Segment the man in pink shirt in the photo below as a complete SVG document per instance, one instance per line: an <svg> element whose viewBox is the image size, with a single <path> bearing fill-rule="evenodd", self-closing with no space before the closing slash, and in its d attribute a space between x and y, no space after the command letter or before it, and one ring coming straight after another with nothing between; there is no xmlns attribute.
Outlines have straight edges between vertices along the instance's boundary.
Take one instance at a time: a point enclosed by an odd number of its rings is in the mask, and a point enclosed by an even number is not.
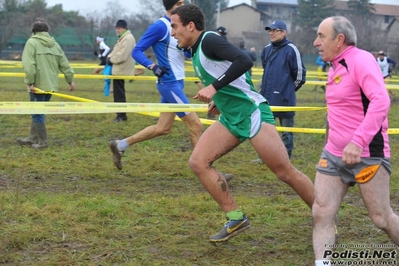
<svg viewBox="0 0 399 266"><path fill-rule="evenodd" d="M372 54L356 47L357 36L354 28L350 21L343 17L336 16L325 19L319 26L314 46L318 49L323 61L332 63L328 73L326 96L329 126L327 142L317 165L317 171L315 181L315 199L312 207L313 223L313 247L316 261L315 265L330 265L331 248L335 242L334 229L334 218L349 187L358 184L364 202L373 223L379 228L385 231L395 244L399 246L399 217L393 211L390 205L389 186L389 180L391 172L390 161L390 149L387 131L388 127L388 116L390 101L379 67Z"/></svg>

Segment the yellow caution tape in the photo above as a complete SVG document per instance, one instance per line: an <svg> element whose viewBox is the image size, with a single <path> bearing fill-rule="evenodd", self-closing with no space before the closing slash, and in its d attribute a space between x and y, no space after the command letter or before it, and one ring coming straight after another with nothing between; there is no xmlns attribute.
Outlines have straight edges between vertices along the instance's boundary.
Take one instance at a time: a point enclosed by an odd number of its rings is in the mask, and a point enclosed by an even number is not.
<svg viewBox="0 0 399 266"><path fill-rule="evenodd" d="M75 74L74 77L76 79L116 79L133 80L152 81L156 81L158 77L152 76L127 76L105 75L100 75L80 74ZM25 73L15 73L1 72L0 77L25 77ZM308 85L326 85L326 81L311 81L309 80L305 82ZM391 89L398 89L399 91L399 85L391 84L386 84L386 88ZM196 77L187 77L183 80L188 81L201 81ZM262 80L256 79L252 79L253 83L259 82ZM64 78L64 74L58 74L59 79L60 78Z"/></svg>
<svg viewBox="0 0 399 266"><path fill-rule="evenodd" d="M98 102L93 100L64 94L53 92L48 92L35 88L36 93L50 94L69 99L79 101L77 102L0 102L0 114L34 114L38 113L43 114L73 114L96 113L136 112L140 114L158 117L161 112L208 112L208 104L172 104L138 103L116 103ZM283 127L276 127L277 131L282 132L306 133L319 134L325 134L326 130L322 129ZM272 111L304 111L327 110L327 107L293 107L271 106ZM211 125L216 121L202 118L199 120L204 124ZM388 134L399 134L399 129L388 129ZM182 121L176 115L175 120Z"/></svg>
<svg viewBox="0 0 399 266"><path fill-rule="evenodd" d="M158 117L160 116L160 112L136 112L139 114L145 115L149 116ZM201 123L206 125L210 125L214 123L216 121L214 120L200 118ZM175 120L178 121L183 121L177 116L175 116Z"/></svg>
<svg viewBox="0 0 399 266"><path fill-rule="evenodd" d="M285 127L280 127L276 126L277 131L282 132L287 132L300 133L304 133L321 134L325 134L326 130L327 129L319 129L303 128Z"/></svg>
<svg viewBox="0 0 399 266"><path fill-rule="evenodd" d="M36 113L45 114L71 114L94 113L106 113L129 112L144 112L142 111L151 112L207 112L209 106L205 104L165 104L143 103L128 103L94 102L0 102L0 114L38 114Z"/></svg>
<svg viewBox="0 0 399 266"><path fill-rule="evenodd" d="M208 104L183 104L137 103L129 103L99 102L69 95L63 95L62 97L80 102L0 102L0 114L35 114L39 113L46 114L52 114L56 113L60 114L81 113L103 113L126 112L208 112ZM284 107L274 106L270 108L274 111L306 111L327 110L326 108L320 107ZM52 95L59 96L62 94L51 92Z"/></svg>
<svg viewBox="0 0 399 266"><path fill-rule="evenodd" d="M271 110L274 112L278 112L295 111L312 111L327 110L327 107L311 107L287 106L270 106Z"/></svg>

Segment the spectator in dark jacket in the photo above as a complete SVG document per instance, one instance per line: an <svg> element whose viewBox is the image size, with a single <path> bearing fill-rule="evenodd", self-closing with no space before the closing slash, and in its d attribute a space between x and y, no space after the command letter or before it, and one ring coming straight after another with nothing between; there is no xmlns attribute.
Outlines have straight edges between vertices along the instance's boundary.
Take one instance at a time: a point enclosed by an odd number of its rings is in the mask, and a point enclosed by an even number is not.
<svg viewBox="0 0 399 266"><path fill-rule="evenodd" d="M239 42L239 48L254 62L254 65L256 60L257 60L256 51L254 47L250 47L252 48L249 50L246 49L245 42L244 40L243 40ZM250 76L252 76L252 69L251 69L247 72L249 72Z"/></svg>
<svg viewBox="0 0 399 266"><path fill-rule="evenodd" d="M227 40L227 29L225 27L221 26L217 28L216 31L220 36Z"/></svg>
<svg viewBox="0 0 399 266"><path fill-rule="evenodd" d="M280 20L276 20L264 29L268 32L271 39L271 43L265 46L261 55L261 60L264 70L261 87L261 93L269 102L270 106L296 106L296 92L305 82L306 70L303 63L298 49L291 41L286 38L287 30L286 24ZM286 127L293 127L295 112L273 112L276 119L278 118L281 126ZM282 138L290 158L291 158L292 152L294 145L293 132L282 132ZM255 162L261 163L261 160L255 160Z"/></svg>

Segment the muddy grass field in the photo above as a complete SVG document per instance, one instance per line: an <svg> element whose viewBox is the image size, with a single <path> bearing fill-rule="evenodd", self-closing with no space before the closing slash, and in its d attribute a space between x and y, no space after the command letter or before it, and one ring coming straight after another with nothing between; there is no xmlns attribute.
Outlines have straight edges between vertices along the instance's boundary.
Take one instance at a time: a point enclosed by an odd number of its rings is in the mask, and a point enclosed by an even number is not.
<svg viewBox="0 0 399 266"><path fill-rule="evenodd" d="M153 117L129 113L127 123L113 123L114 114L47 115L49 148L41 151L19 146L14 139L27 136L31 120L29 115L0 115L1 134L0 149L0 265L313 265L314 261L311 239L312 225L310 210L288 186L276 179L266 166L250 163L258 156L247 141L214 164L219 170L236 175L229 185L237 202L250 219L252 227L226 243L212 246L207 238L221 229L225 221L224 214L202 186L187 165L191 150L188 132L183 123L176 122L170 135L137 144L129 148L123 156L124 167L120 172L114 167L108 144L110 140L124 138L156 122ZM395 250L386 235L375 227L369 219L356 186L350 189L339 211L340 251L349 250L342 245L349 245L353 251L361 251L373 244L384 244L383 252ZM292 163L314 180L315 166L324 144L324 135L296 133ZM159 97L153 81L126 82L127 98L128 102L159 102ZM2 78L0 85L1 101L29 101L22 78ZM103 102L113 102L112 98L103 96L103 80L76 80L77 88L73 95ZM391 189L392 207L399 213L399 200L398 135L391 135L392 163ZM297 112L296 128L323 128L325 112L321 111ZM297 93L299 106L325 106L323 91L313 92L313 85L306 85ZM390 128L399 128L398 103L393 101L390 113ZM198 89L193 82L186 82L185 90L190 99ZM67 84L61 80L61 93L69 94ZM76 73L92 73L87 69L76 69ZM52 102L67 101L54 96ZM22 72L17 68L6 71Z"/></svg>

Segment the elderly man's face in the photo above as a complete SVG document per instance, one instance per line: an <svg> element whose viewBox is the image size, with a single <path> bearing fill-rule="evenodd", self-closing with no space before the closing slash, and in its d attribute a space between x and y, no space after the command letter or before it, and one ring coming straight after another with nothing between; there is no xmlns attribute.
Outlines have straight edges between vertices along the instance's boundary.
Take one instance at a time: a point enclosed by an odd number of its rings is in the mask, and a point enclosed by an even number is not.
<svg viewBox="0 0 399 266"><path fill-rule="evenodd" d="M116 32L116 35L119 36L124 32L126 31L126 28L118 27L115 28Z"/></svg>
<svg viewBox="0 0 399 266"><path fill-rule="evenodd" d="M321 55L323 61L328 62L335 58L338 54L339 52L338 39L338 35L333 41L332 37L334 33L334 31L332 27L333 22L331 18L328 18L321 22L321 23L318 28L317 34L317 38L315 40L313 44L318 50L319 52L320 57Z"/></svg>

